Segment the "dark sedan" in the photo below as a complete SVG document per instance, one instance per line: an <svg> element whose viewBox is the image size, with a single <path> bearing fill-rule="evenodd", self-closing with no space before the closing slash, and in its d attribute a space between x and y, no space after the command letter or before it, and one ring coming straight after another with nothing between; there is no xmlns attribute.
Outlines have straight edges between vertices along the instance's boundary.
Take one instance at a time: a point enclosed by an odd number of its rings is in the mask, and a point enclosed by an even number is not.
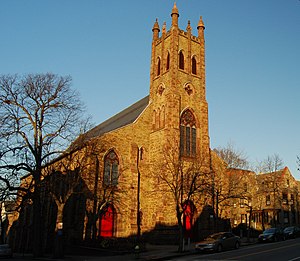
<svg viewBox="0 0 300 261"><path fill-rule="evenodd" d="M195 244L195 250L198 251L210 251L221 252L222 250L231 249L237 249L240 247L241 243L240 237L237 236L230 232L220 232L211 235L202 241L199 242Z"/></svg>
<svg viewBox="0 0 300 261"><path fill-rule="evenodd" d="M261 234L260 234L258 238L258 242L275 242L281 240L285 240L285 237L282 229L278 228L268 228Z"/></svg>
<svg viewBox="0 0 300 261"><path fill-rule="evenodd" d="M284 234L286 239L295 238L300 236L300 228L299 228L295 226L290 226L292 227L286 227L283 231Z"/></svg>

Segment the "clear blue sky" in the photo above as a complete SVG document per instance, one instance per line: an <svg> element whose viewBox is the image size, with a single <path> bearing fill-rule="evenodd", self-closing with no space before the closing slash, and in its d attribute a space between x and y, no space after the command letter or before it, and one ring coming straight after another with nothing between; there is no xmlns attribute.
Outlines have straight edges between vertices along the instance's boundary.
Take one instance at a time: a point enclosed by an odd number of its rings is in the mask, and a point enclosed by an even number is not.
<svg viewBox="0 0 300 261"><path fill-rule="evenodd" d="M211 148L226 146L228 142L234 143L237 148L244 151L250 161L255 162L275 153L279 154L296 178L300 180L300 174L296 166L296 156L300 154L300 19L300 0L176 0L180 15L179 20L179 27L185 30L189 19L195 35L199 16L202 15L206 28L206 68L207 98L209 105L209 116ZM148 94L149 90L149 74L152 32L152 27L157 17L161 28L164 20L170 28L171 19L170 15L174 0L25 0L0 0L0 26L1 30L0 51L0 73L8 74L43 73L49 72L73 76L73 87L80 92L83 101L96 124L100 123Z"/></svg>

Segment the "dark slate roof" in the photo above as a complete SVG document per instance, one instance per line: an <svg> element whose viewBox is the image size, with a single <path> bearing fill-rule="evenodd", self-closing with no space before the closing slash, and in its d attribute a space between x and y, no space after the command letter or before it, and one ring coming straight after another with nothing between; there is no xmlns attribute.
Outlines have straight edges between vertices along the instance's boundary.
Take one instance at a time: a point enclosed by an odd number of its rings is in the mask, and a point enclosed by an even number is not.
<svg viewBox="0 0 300 261"><path fill-rule="evenodd" d="M149 96L146 96L140 100L112 117L100 124L85 133L79 137L78 138L70 147L71 150L77 147L79 143L84 142L92 138L100 136L106 133L119 128L125 126L134 122L147 106L149 102Z"/></svg>

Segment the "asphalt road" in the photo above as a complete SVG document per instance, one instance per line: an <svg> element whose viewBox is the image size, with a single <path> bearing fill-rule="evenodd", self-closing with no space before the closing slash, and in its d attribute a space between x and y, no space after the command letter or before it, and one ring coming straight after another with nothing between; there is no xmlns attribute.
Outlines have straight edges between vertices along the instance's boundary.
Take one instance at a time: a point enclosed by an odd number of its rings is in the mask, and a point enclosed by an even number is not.
<svg viewBox="0 0 300 261"><path fill-rule="evenodd" d="M226 251L219 253L213 253L209 254L203 253L198 253L194 255L187 256L178 258L170 259L168 260L185 261L210 260L228 260L251 261L266 261L270 260L275 261L293 261L300 260L300 238L272 243L268 243L251 245L242 247L237 250L232 250Z"/></svg>

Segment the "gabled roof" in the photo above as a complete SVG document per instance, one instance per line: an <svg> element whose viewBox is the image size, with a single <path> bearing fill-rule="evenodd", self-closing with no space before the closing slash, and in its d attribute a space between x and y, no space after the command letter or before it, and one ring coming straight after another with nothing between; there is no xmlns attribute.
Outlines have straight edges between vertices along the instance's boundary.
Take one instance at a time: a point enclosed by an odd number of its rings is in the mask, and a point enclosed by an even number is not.
<svg viewBox="0 0 300 261"><path fill-rule="evenodd" d="M267 180L271 180L275 178L279 178L278 179L282 178L288 173L294 178L290 173L288 167L284 167L284 168L273 172L263 173L259 173L257 176L258 180L262 181Z"/></svg>
<svg viewBox="0 0 300 261"><path fill-rule="evenodd" d="M148 105L149 101L149 96L147 96L142 99L127 108L95 127L86 133L84 135L89 138L91 138L103 135L103 134L119 128L127 125L134 122L146 107Z"/></svg>
<svg viewBox="0 0 300 261"><path fill-rule="evenodd" d="M255 172L250 170L245 169L233 168L228 168L227 170L226 168L226 173L229 175L237 174L238 175L255 175Z"/></svg>
<svg viewBox="0 0 300 261"><path fill-rule="evenodd" d="M115 115L100 124L83 134L78 137L75 141L70 147L69 150L71 150L75 149L83 143L93 138L98 137L106 133L117 129L125 126L134 122L140 115L147 106L149 102L149 96L147 96Z"/></svg>

